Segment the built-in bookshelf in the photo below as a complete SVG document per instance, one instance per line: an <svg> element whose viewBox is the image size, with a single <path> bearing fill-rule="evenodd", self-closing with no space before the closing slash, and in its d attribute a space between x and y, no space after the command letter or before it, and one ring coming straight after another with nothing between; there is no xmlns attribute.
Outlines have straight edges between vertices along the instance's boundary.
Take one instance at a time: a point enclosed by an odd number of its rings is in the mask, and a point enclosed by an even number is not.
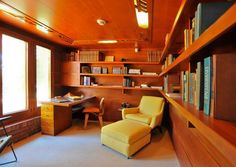
<svg viewBox="0 0 236 167"><path fill-rule="evenodd" d="M133 90L151 90L162 89L162 79L160 82L158 75L161 71L161 67L159 62L108 62L104 61L90 62L85 62L73 61L71 62L64 62L63 67L67 68L71 65L72 69L68 70L69 69L64 69L64 77L63 81L67 81L62 85L67 86L74 86L84 88L93 88L110 89ZM70 79L76 75L74 82ZM147 84L144 87L143 84Z"/></svg>
<svg viewBox="0 0 236 167"><path fill-rule="evenodd" d="M186 39L186 29L190 29L190 24L198 11L199 6L204 4L199 5L199 1L185 1L182 2L180 9L170 33L169 37L162 53L161 62L164 65L170 54L174 54L179 53L178 57L169 64L162 71L159 76L166 79L164 87L168 87L172 82L168 80L168 76L175 75L180 77L179 83L181 86L181 92L173 95L168 92L161 91L162 95L168 100L170 105L169 110L172 140L173 139L177 154L181 160L181 164L191 164L191 166L201 166L208 163L208 166L234 166L236 163L235 157L236 153L236 123L234 119L235 110L233 106L233 102L235 98L236 90L233 86L235 82L232 78L236 77L232 70L226 70L220 73L220 66L212 66L214 71L218 71L217 78L211 78L212 82L207 94L209 95L213 90L213 96L208 99L210 101L208 105L211 109L209 114L204 113L203 109L198 109L189 96L189 92L193 91L197 88L193 86L197 82L192 79L197 77L196 72L200 61L203 65L207 57L215 57L212 55L225 56L218 58L221 64L228 64L223 68L233 68L232 60L227 62L223 59L231 55L236 55L236 48L234 44L236 41L236 5L235 3L224 13L203 32L199 34L199 37L189 42L187 48L184 42ZM223 110L219 111L220 105L225 105L226 112ZM197 146L205 149L199 149L193 150L188 148ZM224 88L224 78L227 78L227 88ZM193 139L197 137L196 141L189 142L188 139ZM196 156L198 151L204 157ZM230 77L222 77L222 75L226 75L234 75ZM216 117L217 112L222 112ZM219 98L224 96L226 100ZM184 90L188 92L186 96ZM188 81L184 84L184 80ZM203 3L208 1L201 1ZM228 115L228 117L221 116Z"/></svg>

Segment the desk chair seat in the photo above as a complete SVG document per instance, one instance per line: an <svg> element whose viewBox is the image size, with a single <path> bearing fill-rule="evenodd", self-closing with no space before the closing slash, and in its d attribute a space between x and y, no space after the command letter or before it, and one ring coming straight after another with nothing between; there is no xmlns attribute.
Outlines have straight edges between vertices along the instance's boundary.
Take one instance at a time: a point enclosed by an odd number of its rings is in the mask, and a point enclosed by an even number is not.
<svg viewBox="0 0 236 167"><path fill-rule="evenodd" d="M99 107L86 107L83 111L84 114L85 112L84 130L85 128L86 130L89 117L89 114L92 114L96 116L96 118L97 116L100 124L100 127L104 126L103 125L103 119L102 117L104 113L104 99L103 97L100 101L100 103Z"/></svg>

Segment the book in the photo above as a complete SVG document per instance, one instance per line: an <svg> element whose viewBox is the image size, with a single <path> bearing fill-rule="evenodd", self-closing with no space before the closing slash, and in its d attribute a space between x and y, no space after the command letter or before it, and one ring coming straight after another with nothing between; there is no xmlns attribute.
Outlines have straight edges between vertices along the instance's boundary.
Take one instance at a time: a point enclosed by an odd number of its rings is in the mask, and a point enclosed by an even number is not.
<svg viewBox="0 0 236 167"><path fill-rule="evenodd" d="M189 71L185 71L184 80L184 91L185 89L184 96L184 101L188 102L189 100Z"/></svg>
<svg viewBox="0 0 236 167"><path fill-rule="evenodd" d="M236 85L236 77L235 79L236 73L235 67L236 65L236 53L226 53L224 54L214 54L213 57L213 72L215 75L213 73L213 77L215 76L214 83L214 89L213 94L214 100L213 117L217 119L220 119L229 121L236 122L235 105Z"/></svg>
<svg viewBox="0 0 236 167"><path fill-rule="evenodd" d="M201 111L202 110L203 110L204 93L204 81L203 62L199 62L197 63L196 78L196 106L197 110Z"/></svg>
<svg viewBox="0 0 236 167"><path fill-rule="evenodd" d="M211 97L211 93L212 77L212 57L210 56L205 58L204 59L204 104L203 108L204 114L209 115L210 115L210 111Z"/></svg>
<svg viewBox="0 0 236 167"><path fill-rule="evenodd" d="M195 24L196 22L195 28L195 32L194 36L195 40L212 24L231 6L232 6L233 2L201 2L203 3L199 3L197 7L197 11L195 13L195 20L196 18Z"/></svg>

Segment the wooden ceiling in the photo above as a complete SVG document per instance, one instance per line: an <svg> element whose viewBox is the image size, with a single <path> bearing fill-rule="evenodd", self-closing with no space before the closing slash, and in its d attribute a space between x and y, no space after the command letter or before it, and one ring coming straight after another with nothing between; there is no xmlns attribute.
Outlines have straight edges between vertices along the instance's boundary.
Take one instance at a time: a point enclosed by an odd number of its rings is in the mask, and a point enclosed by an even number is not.
<svg viewBox="0 0 236 167"><path fill-rule="evenodd" d="M113 47L134 47L135 42L142 47L151 48L164 48L165 35L170 31L182 0L147 0L148 4L149 18L150 25L148 29L140 29L137 24L133 0L19 0L3 0L3 2L13 7L23 13L30 20L35 20L53 29L52 32L45 34L36 29L32 21L23 22L10 15L0 11L0 20L6 23L13 25L42 37L61 44L67 46L89 48L99 48L112 46ZM118 44L97 44L97 40L109 40L114 39L119 41ZM107 24L103 26L99 26L96 22L97 19L103 19L107 21Z"/></svg>

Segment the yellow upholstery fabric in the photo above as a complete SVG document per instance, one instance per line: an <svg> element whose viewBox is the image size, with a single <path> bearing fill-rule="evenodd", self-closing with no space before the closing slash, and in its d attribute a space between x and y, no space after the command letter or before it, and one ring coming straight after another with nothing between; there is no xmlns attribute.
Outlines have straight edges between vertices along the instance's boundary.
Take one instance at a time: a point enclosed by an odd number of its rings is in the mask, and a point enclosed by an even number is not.
<svg viewBox="0 0 236 167"><path fill-rule="evenodd" d="M150 142L151 135L150 134L151 128L147 125L130 120L126 119L128 120L123 120L107 125L102 128L101 135L101 143L123 154L128 157L132 155L144 146Z"/></svg>
<svg viewBox="0 0 236 167"><path fill-rule="evenodd" d="M126 118L129 119L141 122L149 125L151 122L152 117L148 115L140 113L135 113L137 114L128 114L127 113Z"/></svg>
<svg viewBox="0 0 236 167"><path fill-rule="evenodd" d="M131 144L135 142L139 139L145 136L150 133L150 127L144 124L140 124L134 121L130 120L123 120L116 122L106 126L102 128L102 134L106 134L106 135L114 138L122 142L126 143Z"/></svg>
<svg viewBox="0 0 236 167"><path fill-rule="evenodd" d="M148 96L143 96L138 107L132 108L124 108L122 111L122 118L125 119L131 119L140 122L145 123L151 127L152 129L161 124L163 114L164 106L165 103L163 98L162 97ZM135 115L136 113L136 117Z"/></svg>

